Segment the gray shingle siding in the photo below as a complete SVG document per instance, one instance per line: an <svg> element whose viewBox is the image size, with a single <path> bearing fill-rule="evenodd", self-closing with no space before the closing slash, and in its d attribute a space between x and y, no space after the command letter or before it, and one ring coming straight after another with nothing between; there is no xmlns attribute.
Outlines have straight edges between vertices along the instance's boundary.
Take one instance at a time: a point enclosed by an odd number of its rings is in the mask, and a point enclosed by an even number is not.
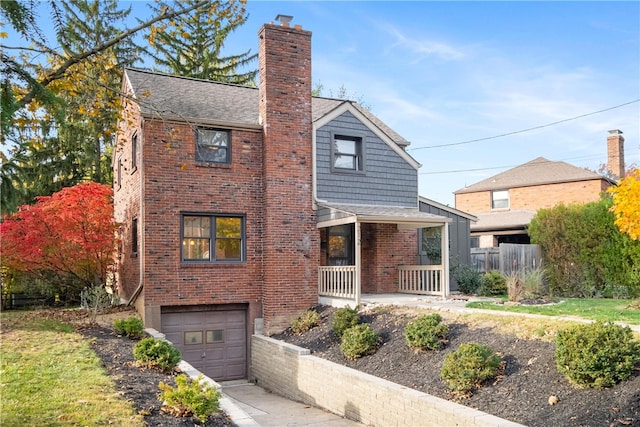
<svg viewBox="0 0 640 427"><path fill-rule="evenodd" d="M417 171L395 152L382 140L349 112L345 112L330 123L318 129L316 136L317 182L317 195L320 200L337 203L362 204L417 207L418 188ZM331 143L332 134L362 136L364 143L364 171L359 173L332 171L331 162Z"/></svg>

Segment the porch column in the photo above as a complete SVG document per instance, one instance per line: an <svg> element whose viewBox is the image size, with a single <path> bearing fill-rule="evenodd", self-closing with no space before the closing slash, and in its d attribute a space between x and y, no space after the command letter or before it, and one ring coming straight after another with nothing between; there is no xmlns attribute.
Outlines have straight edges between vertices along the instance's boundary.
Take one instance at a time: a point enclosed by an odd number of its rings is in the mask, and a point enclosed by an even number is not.
<svg viewBox="0 0 640 427"><path fill-rule="evenodd" d="M450 289L449 278L449 223L447 222L443 224L443 229L441 243L442 247L441 251L442 257L443 278L442 285L443 298L446 298L449 294Z"/></svg>
<svg viewBox="0 0 640 427"><path fill-rule="evenodd" d="M357 307L360 303L361 295L361 226L360 222L356 221L354 225L354 229L355 248L355 268L356 266L355 275L355 304Z"/></svg>

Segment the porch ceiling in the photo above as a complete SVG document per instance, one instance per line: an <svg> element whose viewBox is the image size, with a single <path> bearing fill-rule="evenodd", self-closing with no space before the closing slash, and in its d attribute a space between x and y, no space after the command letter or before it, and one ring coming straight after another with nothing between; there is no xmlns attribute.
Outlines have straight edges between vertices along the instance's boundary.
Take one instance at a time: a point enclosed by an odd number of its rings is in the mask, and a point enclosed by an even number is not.
<svg viewBox="0 0 640 427"><path fill-rule="evenodd" d="M324 204L318 204L318 213L317 228L322 228L344 224L353 223L382 223L397 224L399 228L405 228L409 229L434 227L443 225L451 221L450 218L420 211L417 207L403 207L376 205Z"/></svg>

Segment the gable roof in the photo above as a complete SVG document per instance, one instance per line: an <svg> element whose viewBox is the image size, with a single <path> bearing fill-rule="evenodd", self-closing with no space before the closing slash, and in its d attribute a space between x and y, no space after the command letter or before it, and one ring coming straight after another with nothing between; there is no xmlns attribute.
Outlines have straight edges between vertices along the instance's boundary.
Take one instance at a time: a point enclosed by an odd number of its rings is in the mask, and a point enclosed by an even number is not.
<svg viewBox="0 0 640 427"><path fill-rule="evenodd" d="M570 182L590 180L608 180L594 172L559 161L551 161L543 157L538 158L476 183L453 192L456 194L461 194L481 191L500 190L518 187L525 187L539 185Z"/></svg>
<svg viewBox="0 0 640 427"><path fill-rule="evenodd" d="M125 68L124 76L141 108L141 113L144 117L176 120L238 128L261 129L259 118L259 96L257 88L177 76L130 68ZM348 103L356 109L393 142L404 149L410 143L394 131L371 112L354 102L339 99L312 97L312 120L315 122L333 111L341 105Z"/></svg>

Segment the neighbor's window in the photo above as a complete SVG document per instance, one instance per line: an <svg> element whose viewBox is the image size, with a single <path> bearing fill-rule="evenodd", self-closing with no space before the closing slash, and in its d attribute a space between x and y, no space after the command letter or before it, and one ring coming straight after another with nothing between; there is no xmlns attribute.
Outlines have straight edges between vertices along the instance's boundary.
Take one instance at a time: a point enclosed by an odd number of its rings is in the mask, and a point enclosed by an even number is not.
<svg viewBox="0 0 640 427"><path fill-rule="evenodd" d="M508 190L502 190L498 191L492 191L492 200L491 205L492 209L504 209L509 208L509 194Z"/></svg>
<svg viewBox="0 0 640 427"><path fill-rule="evenodd" d="M182 215L182 261L218 262L223 261L244 261L244 218L240 216L194 215Z"/></svg>
<svg viewBox="0 0 640 427"><path fill-rule="evenodd" d="M333 165L334 169L344 170L361 171L363 170L363 155L362 138L349 136L334 135L333 142Z"/></svg>
<svg viewBox="0 0 640 427"><path fill-rule="evenodd" d="M196 161L202 162L217 163L223 164L230 163L230 132L225 130L201 128L198 128L196 132Z"/></svg>
<svg viewBox="0 0 640 427"><path fill-rule="evenodd" d="M137 159L138 143L138 139L137 132L133 134L132 139L132 148L131 152L132 158L132 174L137 168Z"/></svg>

